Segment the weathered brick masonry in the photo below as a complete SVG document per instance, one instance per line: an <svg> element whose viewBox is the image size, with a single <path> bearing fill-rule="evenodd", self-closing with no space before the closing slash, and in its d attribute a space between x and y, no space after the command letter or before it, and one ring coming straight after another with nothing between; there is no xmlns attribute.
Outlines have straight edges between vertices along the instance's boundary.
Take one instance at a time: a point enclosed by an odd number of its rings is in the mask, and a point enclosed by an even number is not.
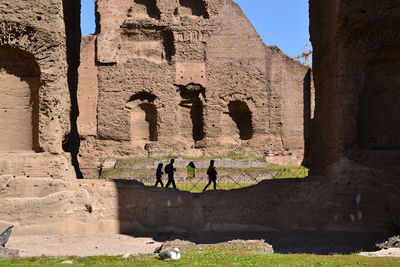
<svg viewBox="0 0 400 267"><path fill-rule="evenodd" d="M97 0L98 32L95 36L85 37L82 46L79 92L80 111L79 126L82 139L81 160L83 170L97 168L108 158L170 154L187 155L220 154L231 152L263 155L290 150L301 156L292 163L301 163L304 144L303 90L307 76L307 68L283 54L278 48L266 46L238 6L231 1L195 1L191 0L137 1L126 0L121 1Z"/></svg>

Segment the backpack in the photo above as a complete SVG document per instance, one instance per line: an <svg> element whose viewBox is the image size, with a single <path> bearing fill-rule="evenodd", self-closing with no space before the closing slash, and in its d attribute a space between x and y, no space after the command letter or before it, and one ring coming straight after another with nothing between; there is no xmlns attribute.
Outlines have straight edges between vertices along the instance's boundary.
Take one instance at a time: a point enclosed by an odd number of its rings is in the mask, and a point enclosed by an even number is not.
<svg viewBox="0 0 400 267"><path fill-rule="evenodd" d="M164 170L166 174L170 174L171 170L171 166L172 165L168 164L165 166L165 170Z"/></svg>

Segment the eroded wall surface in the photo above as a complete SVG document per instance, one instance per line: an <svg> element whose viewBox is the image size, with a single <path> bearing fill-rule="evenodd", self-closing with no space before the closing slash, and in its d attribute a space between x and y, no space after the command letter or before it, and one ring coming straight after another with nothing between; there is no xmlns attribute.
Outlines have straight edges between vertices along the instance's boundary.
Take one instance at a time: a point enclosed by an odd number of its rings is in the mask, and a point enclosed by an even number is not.
<svg viewBox="0 0 400 267"><path fill-rule="evenodd" d="M71 169L69 155L65 153L62 147L64 138L70 131L70 118L69 113L71 105L69 89L67 81L67 57L63 1L9 1L5 0L0 3L0 65L1 87L0 92L2 101L0 103L0 174L7 174L45 177L50 175L60 177L74 177L74 173ZM59 170L54 172L55 166L64 166ZM75 8L70 2L67 8Z"/></svg>
<svg viewBox="0 0 400 267"><path fill-rule="evenodd" d="M97 168L108 157L167 155L168 153L187 155L220 154L231 152L253 154L266 154L296 149L301 155L304 147L303 128L303 90L307 69L299 63L292 60L275 47L267 47L237 5L231 1L170 1L111 1L97 0L98 20L98 35L89 41L83 41L82 58L90 65L81 66L80 73L81 80L79 96L81 118L78 122L82 139L80 159L85 168ZM97 75L98 90L94 80ZM97 109L97 118L92 112Z"/></svg>
<svg viewBox="0 0 400 267"><path fill-rule="evenodd" d="M322 4L311 0L311 35L314 46L315 83L317 87L315 116L313 134L313 143L311 147L312 165L315 172L326 173L337 172L335 165L343 159L349 159L354 162L377 169L392 169L394 173L398 173L399 140L397 108L397 85L399 78L397 65L400 40L399 36L398 3L390 0L377 2L369 1L327 1Z"/></svg>
<svg viewBox="0 0 400 267"><path fill-rule="evenodd" d="M77 123L79 127L78 132L83 136L97 136L97 108L98 88L97 69L95 59L95 46L96 40L95 36L89 36L82 39L79 72L78 104L79 110L79 115Z"/></svg>
<svg viewBox="0 0 400 267"><path fill-rule="evenodd" d="M397 144L399 140L397 121L397 85L399 81L398 57L400 41L399 34L399 3L395 1L358 1L336 0L322 2L310 0L311 38L314 47L313 64L314 78L316 90L316 101L315 116L312 123L312 140L309 153L312 173L325 175L325 179L335 178L331 186L332 191L337 186L336 181L340 179L348 179L348 188L342 193L344 197L352 190L359 188L369 193L367 197L372 203L366 209L376 211L380 210L384 212L376 215L376 219L386 218L380 222L393 231L392 225L399 225L400 221L398 206L400 201L399 182L398 176L400 172L398 163L400 152ZM346 208L345 201L340 204L341 196L335 199L339 207ZM373 202L380 204L376 207Z"/></svg>
<svg viewBox="0 0 400 267"><path fill-rule="evenodd" d="M400 208L397 151L396 103L398 27L398 3L393 1L311 1L310 3L311 17L311 32L314 50L316 109L314 118L308 108L304 117L312 119L312 136L310 144L310 162L313 171L325 175L296 180L265 181L256 186L233 191L192 194L171 189L159 189L121 181L66 181L62 179L41 178L44 170L49 171L47 158L41 158L43 167L39 163L34 165L39 174L29 178L25 173L0 176L0 225L15 224L16 234L145 232L150 231L260 231L283 230L332 231L394 231L393 225L399 225ZM124 126L125 121L145 121L152 127L131 132L123 128L96 127L104 139L100 143L95 135L84 136L92 142L83 141L82 152L122 155L134 149L125 146L131 143L130 137L148 135L150 139L174 138L191 130L184 127L178 131L173 130L171 122L181 124L188 115L187 106L206 109L204 119L215 123L216 134L224 123L220 117L207 118L207 114L218 114L217 96L209 107L205 99L210 96L227 93L224 88L209 92L207 86L220 82L206 69L209 63L200 61L204 45L202 41L192 44L190 40L201 40L209 35L187 33L185 23L176 25L182 32L174 37L175 48L182 46L182 50L163 50L164 43L171 39L171 34L162 35L152 21L143 33L137 30L136 19L162 21L164 10L170 10L171 16L184 21L196 16L201 20L209 19L221 9L217 2L207 2L207 13L199 6L177 8L172 2L156 9L151 6L135 5L128 9L129 18L121 29L114 32L111 18L108 25L112 28L100 38L112 44L121 37L120 31L129 32L125 46L134 46L133 60L122 53L120 44L103 52L98 64L99 88L99 100L117 106L96 123ZM225 81L232 86L244 78L248 83L261 84L261 78L267 77L266 93L269 113L268 119L271 137L266 144L297 147L296 142L284 142L279 137L284 131L298 133L292 123L280 128L281 117L291 118L287 112L271 112L282 109L283 99L290 92L275 90L268 85L288 79L284 72L293 71L278 59L288 60L274 48L268 48L266 54L279 68L261 60L255 65L228 42L223 42L232 53L221 58L221 72L229 72L230 78ZM18 53L20 58L32 61L27 53L35 57L44 86L55 83L49 78L65 80L65 54L56 52L63 47L63 41L56 42L43 32L33 17L26 16L31 22L21 23L1 17L1 26L8 35L1 35L0 41L26 49ZM22 93L21 106L25 106L27 86L38 78L36 65L21 66L10 64L4 54L0 54L2 69L21 71L1 75L5 77L24 76L17 84ZM244 105L240 95L228 94L226 111L238 115L234 123L246 125L240 118L248 118L252 105ZM44 114L39 108L39 118L61 113L63 109L47 110L48 102L59 108L60 87L55 86L44 92L38 87L39 107L42 94L49 97L44 104ZM17 12L2 2L1 8L11 15L20 12L24 15L36 9L23 2L16 2ZM52 151L52 134L57 133L47 129L37 143L57 155L57 146ZM247 71L257 69L259 63L263 66L254 81L242 73L229 70L228 66L242 66ZM159 99L165 90L154 91L151 79L162 85L161 74L170 86L163 103ZM180 113L168 112L167 106L175 101L183 105ZM19 164L16 159L24 158L21 153L7 154L7 163ZM61 152L55 166L58 171L63 171L63 156ZM58 119L43 121L40 127L59 124ZM154 117L160 117L160 108L169 116L154 124ZM127 89L106 79L134 85ZM60 17L56 9L49 18L40 17L45 21ZM60 24L53 24L50 31L57 36ZM226 17L235 7L225 2ZM117 12L109 15L124 20L124 16ZM122 95L128 98L122 107L119 100ZM23 172L26 164L12 168ZM178 62L193 57L197 62ZM253 106L264 105L258 97ZM128 112L127 118L113 115ZM243 131L238 136L248 137L249 132ZM196 82L185 86L191 77ZM21 128L25 128L27 120L22 120ZM244 90L249 96L249 100L256 96ZM42 154L29 152L29 157ZM232 25L240 20L228 20ZM30 32L31 28L37 30L36 35ZM225 40L230 36L216 36ZM21 34L22 38L14 38L15 34ZM162 134L171 132L172 138ZM285 99L286 104L296 100ZM180 14L190 17L183 20ZM163 121L167 121L166 126L161 127ZM47 10L40 2L38 6ZM41 145L43 140L50 141Z"/></svg>
<svg viewBox="0 0 400 267"><path fill-rule="evenodd" d="M374 172L375 176L382 177L380 182L374 184L369 168L360 167L356 170L344 166L349 176L317 177L302 179L284 179L277 181L265 181L257 185L239 190L210 192L195 194L172 189L145 187L141 184L130 181L118 181L82 180L68 181L57 179L29 179L22 177L0 177L0 195L2 206L0 213L0 228L10 225L15 225L14 234L24 235L41 234L89 234L165 232L174 232L179 233L201 231L230 232L309 231L352 231L389 232L393 231L392 222L398 222L399 205L397 183L385 172ZM385 192L384 196L377 197L378 192Z"/></svg>

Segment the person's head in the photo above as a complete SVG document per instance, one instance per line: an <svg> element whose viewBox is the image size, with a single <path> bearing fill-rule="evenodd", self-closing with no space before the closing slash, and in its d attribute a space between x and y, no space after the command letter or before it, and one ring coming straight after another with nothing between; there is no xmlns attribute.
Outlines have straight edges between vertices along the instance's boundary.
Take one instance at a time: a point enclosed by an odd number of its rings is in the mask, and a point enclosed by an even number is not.
<svg viewBox="0 0 400 267"><path fill-rule="evenodd" d="M213 160L210 161L210 166L214 166L215 161Z"/></svg>
<svg viewBox="0 0 400 267"><path fill-rule="evenodd" d="M171 160L170 160L171 165L172 164L176 161L172 158Z"/></svg>
<svg viewBox="0 0 400 267"><path fill-rule="evenodd" d="M192 161L187 165L190 166L192 168L196 168L194 163Z"/></svg>
<svg viewBox="0 0 400 267"><path fill-rule="evenodd" d="M158 168L162 168L163 167L163 163L159 163L158 166Z"/></svg>

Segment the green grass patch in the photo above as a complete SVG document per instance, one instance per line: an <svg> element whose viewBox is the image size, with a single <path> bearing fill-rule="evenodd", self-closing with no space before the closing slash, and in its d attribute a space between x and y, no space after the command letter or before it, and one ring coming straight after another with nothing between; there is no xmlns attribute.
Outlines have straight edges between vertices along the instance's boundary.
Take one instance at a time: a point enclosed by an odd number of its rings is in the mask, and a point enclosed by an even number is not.
<svg viewBox="0 0 400 267"><path fill-rule="evenodd" d="M193 193L201 193L207 184L208 183L177 183L176 185L179 190L183 191L187 191ZM257 183L218 183L217 181L217 190L231 190L243 188L255 185ZM213 190L213 184L212 184L208 187L207 191ZM154 186L154 184L146 184L146 186ZM172 188L171 185L170 188Z"/></svg>
<svg viewBox="0 0 400 267"><path fill-rule="evenodd" d="M230 152L226 154L215 155L211 155L193 156L179 155L174 158L181 158L184 160L191 161L202 160L223 159L242 160L247 159L256 161L265 162L265 156L248 154L246 155L238 154L234 152ZM173 157L169 156L166 158L169 159Z"/></svg>
<svg viewBox="0 0 400 267"><path fill-rule="evenodd" d="M169 154L164 156L148 157L141 157L129 158L118 160L117 166L123 167L132 166L139 163L143 163L148 161L152 162L163 161L168 161L172 158L181 158L187 161L196 161L216 159L223 159L242 160L246 159L258 161L265 162L265 157L258 155L244 155L238 154L234 152L230 152L226 154L214 155L191 156L183 155L179 155Z"/></svg>
<svg viewBox="0 0 400 267"><path fill-rule="evenodd" d="M377 266L383 266L387 267L396 266L400 266L400 258L369 258L357 255L332 255L326 256L294 254L288 255L274 254L268 255L260 254L244 249L223 249L216 246L211 248L196 248L182 253L182 259L174 262L166 262L158 260L152 255L146 255L125 259L121 257L107 257L103 256L97 257L73 258L37 258L9 260L0 260L0 266L22 266L30 267L35 266L39 267L44 266L69 266L60 264L64 261L71 260L74 262L72 266L134 266L140 267L149 266L155 267L160 266L168 266L185 267L189 266L193 267L208 266L238 266L248 267L257 266L269 266L284 267L288 266L309 267L327 267L368 266L372 267Z"/></svg>
<svg viewBox="0 0 400 267"><path fill-rule="evenodd" d="M293 166L289 166L269 165L263 168L217 168L219 176L226 175L254 174L268 172L276 173L275 179L290 178L304 178L308 176L309 171L306 167ZM103 169L101 177L103 179L108 179L124 177L129 178L130 175L137 177L151 177L155 176L155 169L135 168L125 167L120 166L116 168ZM178 167L176 177L181 177L186 176L186 169ZM201 175L205 176L206 169L197 169L196 176Z"/></svg>

